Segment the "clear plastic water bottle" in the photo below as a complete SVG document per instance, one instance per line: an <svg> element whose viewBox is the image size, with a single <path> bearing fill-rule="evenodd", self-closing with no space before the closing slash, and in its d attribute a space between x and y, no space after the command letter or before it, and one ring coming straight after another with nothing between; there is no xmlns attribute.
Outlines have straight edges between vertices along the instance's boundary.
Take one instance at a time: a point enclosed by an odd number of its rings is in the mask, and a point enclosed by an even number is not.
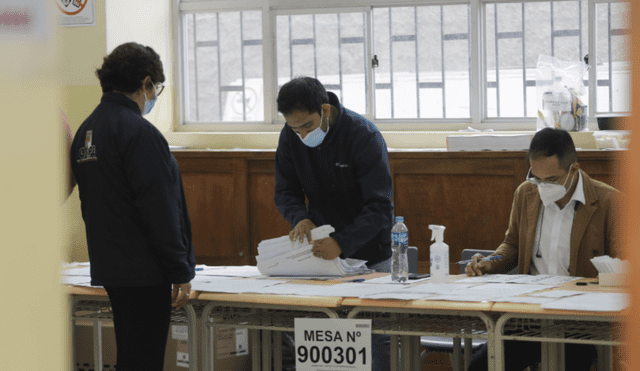
<svg viewBox="0 0 640 371"><path fill-rule="evenodd" d="M396 217L396 222L391 231L392 249L391 276L391 280L395 283L406 282L408 279L408 260L407 256L408 240L408 230L404 223L404 219L401 215Z"/></svg>

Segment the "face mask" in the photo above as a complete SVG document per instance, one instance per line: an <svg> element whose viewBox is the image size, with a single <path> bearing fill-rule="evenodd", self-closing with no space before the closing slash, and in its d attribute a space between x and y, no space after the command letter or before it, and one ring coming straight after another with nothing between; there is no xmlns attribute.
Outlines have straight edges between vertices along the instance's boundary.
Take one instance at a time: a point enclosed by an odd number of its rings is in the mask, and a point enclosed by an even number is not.
<svg viewBox="0 0 640 371"><path fill-rule="evenodd" d="M566 178L564 185L545 183L541 183L537 185L539 194L542 201L545 207L550 205L564 197L568 191L565 187L567 181L569 177ZM569 174L571 172L572 166L571 166L569 170Z"/></svg>
<svg viewBox="0 0 640 371"><path fill-rule="evenodd" d="M154 96L155 97L151 100L148 100L146 94L147 93L143 93L145 97L145 101L143 110L142 115L146 115L147 114L151 111L155 104L157 100L157 96ZM155 95L155 91L154 94Z"/></svg>
<svg viewBox="0 0 640 371"><path fill-rule="evenodd" d="M298 133L296 133L302 142L310 148L314 148L320 145L324 139L329 130L329 126L327 123L327 132L324 132L321 128L324 115L321 115L321 124L314 130L308 133L304 138Z"/></svg>

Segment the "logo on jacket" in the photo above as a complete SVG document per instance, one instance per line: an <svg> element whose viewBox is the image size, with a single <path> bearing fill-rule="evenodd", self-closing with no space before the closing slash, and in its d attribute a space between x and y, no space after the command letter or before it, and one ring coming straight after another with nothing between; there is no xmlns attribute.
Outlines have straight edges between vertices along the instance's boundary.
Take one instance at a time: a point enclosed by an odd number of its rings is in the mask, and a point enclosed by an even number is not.
<svg viewBox="0 0 640 371"><path fill-rule="evenodd" d="M76 162L81 163L91 161L97 161L96 153L96 149L95 145L92 145L92 130L87 130L85 137L85 145L79 149L79 158Z"/></svg>
<svg viewBox="0 0 640 371"><path fill-rule="evenodd" d="M337 162L336 161L335 166L341 168L346 168L350 166L348 164L344 164L339 162Z"/></svg>

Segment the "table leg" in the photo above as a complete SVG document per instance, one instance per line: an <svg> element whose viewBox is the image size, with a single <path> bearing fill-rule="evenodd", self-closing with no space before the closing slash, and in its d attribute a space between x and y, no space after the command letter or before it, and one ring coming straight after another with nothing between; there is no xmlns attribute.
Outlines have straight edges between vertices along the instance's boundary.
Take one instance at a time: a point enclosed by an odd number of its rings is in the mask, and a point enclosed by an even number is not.
<svg viewBox="0 0 640 371"><path fill-rule="evenodd" d="M282 371L282 331L274 331L272 334L274 346L273 359L273 365L274 371Z"/></svg>
<svg viewBox="0 0 640 371"><path fill-rule="evenodd" d="M251 340L252 364L252 371L260 371L261 363L261 347L260 334L260 330L249 330L249 335Z"/></svg>
<svg viewBox="0 0 640 371"><path fill-rule="evenodd" d="M390 338L390 367L391 371L398 371L399 369L399 347L398 345L399 341L399 337L396 335L391 335Z"/></svg>
<svg viewBox="0 0 640 371"><path fill-rule="evenodd" d="M268 330L263 330L262 333L262 371L271 371L272 354L272 337L271 335L272 331Z"/></svg>
<svg viewBox="0 0 640 371"><path fill-rule="evenodd" d="M94 321L93 328L93 344L94 366L94 370L99 371L103 370L102 345L102 321Z"/></svg>

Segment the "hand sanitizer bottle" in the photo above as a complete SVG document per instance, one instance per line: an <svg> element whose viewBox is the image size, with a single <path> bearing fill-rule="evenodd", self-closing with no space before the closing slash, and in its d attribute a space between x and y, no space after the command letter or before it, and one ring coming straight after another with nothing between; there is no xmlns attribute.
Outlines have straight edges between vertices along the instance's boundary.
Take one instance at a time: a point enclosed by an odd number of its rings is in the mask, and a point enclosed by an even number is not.
<svg viewBox="0 0 640 371"><path fill-rule="evenodd" d="M443 236L445 227L440 225L429 225L429 227L432 231L431 241L435 240L437 241L430 246L430 282L437 283L441 283L446 282L449 274L449 246L443 242Z"/></svg>

